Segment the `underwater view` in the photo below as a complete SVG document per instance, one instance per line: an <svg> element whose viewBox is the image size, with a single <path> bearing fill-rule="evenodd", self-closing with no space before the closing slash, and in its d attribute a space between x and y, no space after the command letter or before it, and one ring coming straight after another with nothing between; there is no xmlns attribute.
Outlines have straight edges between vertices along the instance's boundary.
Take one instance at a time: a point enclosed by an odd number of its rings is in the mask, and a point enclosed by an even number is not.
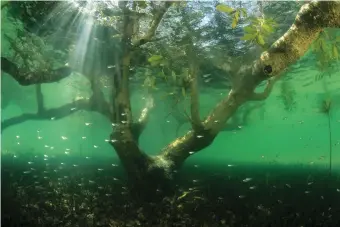
<svg viewBox="0 0 340 227"><path fill-rule="evenodd" d="M120 227L311 227L340 227L340 1L117 1L1 1L1 226Z"/></svg>

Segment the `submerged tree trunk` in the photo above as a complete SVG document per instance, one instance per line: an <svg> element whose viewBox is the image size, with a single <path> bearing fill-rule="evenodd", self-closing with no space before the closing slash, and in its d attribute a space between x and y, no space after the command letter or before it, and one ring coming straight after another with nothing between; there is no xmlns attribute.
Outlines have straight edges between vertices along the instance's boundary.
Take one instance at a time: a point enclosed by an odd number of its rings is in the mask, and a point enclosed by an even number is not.
<svg viewBox="0 0 340 227"><path fill-rule="evenodd" d="M144 158L146 164L143 166L149 170L156 167L161 174L157 176L158 180L171 179L173 171L179 169L187 158L191 155L209 146L214 140L226 122L237 110L242 105L248 101L265 100L269 95L275 83L280 77L282 73L287 67L295 62L306 53L312 43L319 35L323 28L330 27L340 27L340 2L315 2L304 5L298 14L294 23L289 30L270 47L268 51L263 52L260 58L250 67L242 67L238 73L237 77L241 78L240 82L230 92L211 112L202 123L198 122L197 115L190 119L200 127L195 127L183 136L178 138L163 149L161 153L151 159ZM261 82L266 80L268 81L264 91L261 93L255 93L255 89ZM142 171L145 176L141 177L145 179L149 178L150 171ZM197 102L196 93L192 92L192 102ZM192 109L195 109L195 103L192 103ZM194 86L190 89L196 89Z"/></svg>

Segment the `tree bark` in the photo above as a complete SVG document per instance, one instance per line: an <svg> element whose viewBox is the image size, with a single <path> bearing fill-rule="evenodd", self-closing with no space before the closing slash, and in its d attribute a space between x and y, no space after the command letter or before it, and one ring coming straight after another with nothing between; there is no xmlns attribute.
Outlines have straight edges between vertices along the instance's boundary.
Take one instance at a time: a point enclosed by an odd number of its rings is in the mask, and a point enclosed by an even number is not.
<svg viewBox="0 0 340 227"><path fill-rule="evenodd" d="M295 21L288 31L280 38L249 67L242 67L237 74L240 81L218 105L212 110L203 123L204 130L199 131L191 130L181 137L176 139L163 149L159 157L174 169L178 169L190 155L209 146L214 140L225 123L236 111L242 105L248 101L264 100L268 97L276 81L282 76L282 72L306 53L312 43L319 35L324 28L331 27L340 27L340 2L336 1L319 1L306 4L300 9ZM261 82L267 80L267 84L263 93L255 93L255 89Z"/></svg>

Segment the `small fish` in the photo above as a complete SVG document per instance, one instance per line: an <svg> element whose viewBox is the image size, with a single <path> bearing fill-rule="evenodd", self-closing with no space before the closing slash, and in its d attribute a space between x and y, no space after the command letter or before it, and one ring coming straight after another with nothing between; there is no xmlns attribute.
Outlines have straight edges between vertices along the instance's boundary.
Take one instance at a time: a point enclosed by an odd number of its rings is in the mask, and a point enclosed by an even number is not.
<svg viewBox="0 0 340 227"><path fill-rule="evenodd" d="M252 180L252 178L246 178L242 181L244 182L248 182Z"/></svg>
<svg viewBox="0 0 340 227"><path fill-rule="evenodd" d="M249 187L250 190L252 190L256 189L256 186L253 186Z"/></svg>

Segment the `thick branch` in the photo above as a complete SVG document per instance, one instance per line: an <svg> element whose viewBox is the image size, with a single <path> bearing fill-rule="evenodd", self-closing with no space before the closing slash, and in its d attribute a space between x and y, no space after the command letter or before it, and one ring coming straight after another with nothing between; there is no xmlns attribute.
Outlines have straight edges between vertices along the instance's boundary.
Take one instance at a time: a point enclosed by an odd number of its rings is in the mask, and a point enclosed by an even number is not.
<svg viewBox="0 0 340 227"><path fill-rule="evenodd" d="M19 116L4 120L1 124L3 130L11 126L22 123L26 121L33 120L41 120L60 119L65 117L75 112L80 110L95 111L101 114L106 117L110 120L112 116L109 103L106 101L102 92L96 84L91 79L92 95L90 99L84 99L78 100L72 103L66 104L60 107L50 109L46 110L44 106L43 98L43 94L41 88L41 84L36 84L36 96L37 104L38 108L36 113L26 113Z"/></svg>
<svg viewBox="0 0 340 227"><path fill-rule="evenodd" d="M36 97L38 108L38 113L43 113L45 111L44 104L43 95L41 87L41 84L37 84L36 87Z"/></svg>
<svg viewBox="0 0 340 227"><path fill-rule="evenodd" d="M260 101L264 100L269 96L278 77L273 77L269 79L268 78L267 84L263 92L259 93L256 93L254 92L249 99L249 100L254 101Z"/></svg>
<svg viewBox="0 0 340 227"><path fill-rule="evenodd" d="M150 112L153 109L154 105L154 101L152 96L149 96L146 101L147 102L145 108L143 109L137 122L134 122L132 126L132 133L134 137L134 139L138 144L139 138L140 136L146 127L147 124L149 120Z"/></svg>
<svg viewBox="0 0 340 227"><path fill-rule="evenodd" d="M90 108L88 100L81 99L73 103L66 104L60 107L50 109L41 111L37 113L26 113L19 116L13 117L5 120L1 122L1 129L4 130L9 127L15 125L23 123L27 121L34 120L43 120L60 119L66 117L75 112L79 110L90 110ZM77 107L76 111L71 109L74 108Z"/></svg>
<svg viewBox="0 0 340 227"><path fill-rule="evenodd" d="M35 84L50 83L56 82L67 77L71 74L72 71L70 67L65 66L57 69L52 69L48 71L29 72L25 72L20 69L17 65L6 58L5 57L1 57L1 69L2 71L7 73L13 77L20 85L25 86L31 85Z"/></svg>
<svg viewBox="0 0 340 227"><path fill-rule="evenodd" d="M264 66L271 66L273 72L268 75L270 77L278 75L282 72L291 64L295 62L306 53L312 43L319 35L324 28L331 27L335 27L340 28L340 1L318 1L304 5L299 12L294 23L287 32L270 47L268 51L263 52L260 59L254 65L258 70L257 74L263 74L261 75L257 75L258 79L263 80L268 79L263 72Z"/></svg>
<svg viewBox="0 0 340 227"><path fill-rule="evenodd" d="M168 1L166 3L165 1L165 6L157 10L153 16L153 18L150 24L149 29L145 36L133 42L133 46L136 47L140 46L146 43L151 41L154 36L157 29L164 15L172 4L174 2Z"/></svg>
<svg viewBox="0 0 340 227"><path fill-rule="evenodd" d="M193 151L198 151L206 147L212 143L222 126L235 112L242 104L249 100L262 100L268 97L275 81L280 77L282 72L291 64L295 63L298 59L304 55L312 43L318 36L324 27L340 27L340 2L321 1L307 4L302 7L294 23L291 27L280 39L275 42L269 50L262 53L260 59L255 62L253 66L249 67L245 70L238 72L241 79L240 84L236 87L213 109L204 122L205 131L202 131L200 135L192 131L170 143L162 152L160 156L162 160L166 160L174 165L174 168L178 168ZM263 81L275 76L276 78L270 81L262 94L254 94L255 88Z"/></svg>
<svg viewBox="0 0 340 227"><path fill-rule="evenodd" d="M200 118L199 101L199 95L197 78L198 76L198 69L196 56L193 49L193 46L192 41L189 45L188 50L189 66L190 86L190 95L191 99L190 100L191 119L192 129L196 131L202 128L202 123Z"/></svg>

